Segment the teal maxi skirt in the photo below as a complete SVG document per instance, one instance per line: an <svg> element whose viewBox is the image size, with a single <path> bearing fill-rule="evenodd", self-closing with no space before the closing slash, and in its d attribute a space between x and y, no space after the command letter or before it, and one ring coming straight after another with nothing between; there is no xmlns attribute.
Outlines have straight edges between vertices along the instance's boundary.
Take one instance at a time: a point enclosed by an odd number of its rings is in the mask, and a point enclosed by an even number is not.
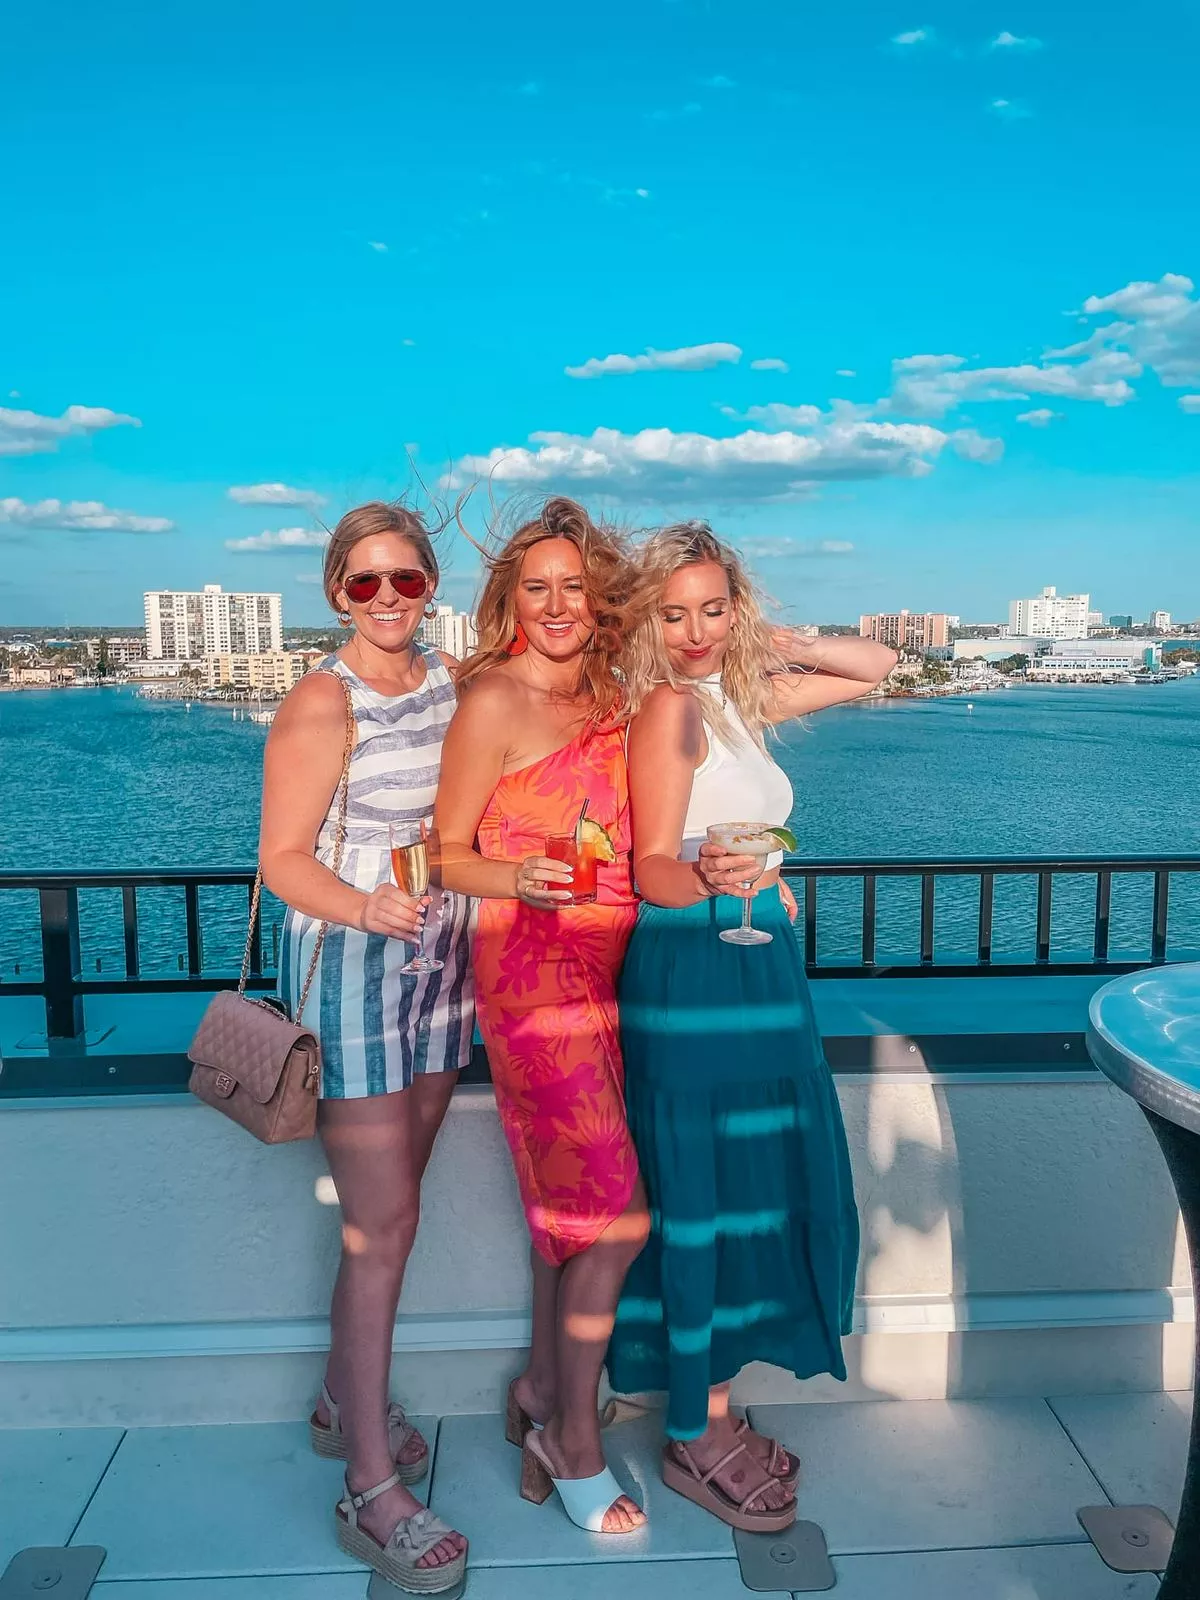
<svg viewBox="0 0 1200 1600"><path fill-rule="evenodd" d="M628 1274L609 1350L609 1378L617 1392L668 1391L666 1434L679 1439L697 1438L707 1427L709 1386L730 1380L750 1361L766 1361L803 1378L826 1372L846 1378L840 1338L850 1330L860 1233L839 1100L821 1048L800 949L776 889L767 889L753 900L753 923L774 935L771 945L738 946L719 940L718 931L739 921L742 901L725 895L681 910L642 904L618 992L628 1114L652 1213L652 1238Z"/></svg>

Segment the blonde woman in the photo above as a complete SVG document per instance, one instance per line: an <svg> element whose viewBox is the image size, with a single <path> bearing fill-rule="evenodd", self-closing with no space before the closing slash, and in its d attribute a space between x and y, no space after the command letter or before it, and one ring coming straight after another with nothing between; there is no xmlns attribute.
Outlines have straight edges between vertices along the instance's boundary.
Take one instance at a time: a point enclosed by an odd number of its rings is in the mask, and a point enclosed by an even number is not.
<svg viewBox="0 0 1200 1600"><path fill-rule="evenodd" d="M438 562L422 518L402 505L369 503L345 514L333 532L324 562L325 597L351 635L287 696L273 724L266 748L260 852L265 882L287 904L280 964L280 990L294 1016L322 923L327 924L303 1020L318 1036L322 1053L318 1129L339 1199L344 1247L331 1308L331 1347L325 1383L311 1422L312 1443L321 1455L347 1459L345 1495L335 1510L338 1543L403 1590L431 1594L459 1588L467 1542L427 1510L410 1491L428 1472L428 1445L387 1395L394 1325L404 1274L419 1219L421 1181L460 1069L469 1057L474 1027L467 899L446 894L436 932L423 935L426 901L402 893L392 878L389 825L418 825L432 817L444 733L456 706L452 659L418 645L414 639L439 582ZM348 701L353 717L345 843L335 872L339 785L346 741ZM425 968L412 971L414 945L426 949Z"/></svg>
<svg viewBox="0 0 1200 1600"><path fill-rule="evenodd" d="M617 1391L668 1390L664 1482L735 1527L772 1533L794 1521L797 1460L729 1417L729 1383L748 1361L767 1361L805 1378L824 1371L845 1378L840 1339L849 1329L857 1260L858 1226L842 1117L815 1023L802 961L779 878L780 853L756 860L707 842L707 828L726 822L786 825L792 806L792 787L765 743L771 725L863 695L891 670L894 652L865 640L804 638L788 629L768 629L741 560L703 523L664 528L645 544L642 560L646 614L633 642L630 676L634 709L628 744L635 876L643 902L622 973L619 998L629 1117L652 1213L652 1238L626 1279L609 1353L609 1376ZM724 941L752 893L754 924L773 939L755 946Z"/></svg>

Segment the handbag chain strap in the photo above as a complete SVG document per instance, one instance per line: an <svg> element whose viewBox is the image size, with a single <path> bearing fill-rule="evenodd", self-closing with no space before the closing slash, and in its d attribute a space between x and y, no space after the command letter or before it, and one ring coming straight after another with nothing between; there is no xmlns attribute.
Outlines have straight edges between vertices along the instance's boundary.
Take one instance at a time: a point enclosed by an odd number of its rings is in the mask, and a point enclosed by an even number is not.
<svg viewBox="0 0 1200 1600"><path fill-rule="evenodd" d="M338 807L335 827L332 871L335 877L339 874L347 833L348 788L356 725L350 687L339 674L334 674L343 689L346 708L345 732L341 775L338 788ZM249 975L255 930L259 916L263 883L262 869L260 864L256 872L251 905L248 931L237 993L244 998ZM324 919L320 924L294 1019L297 1026L301 1021L318 965L329 922Z"/></svg>

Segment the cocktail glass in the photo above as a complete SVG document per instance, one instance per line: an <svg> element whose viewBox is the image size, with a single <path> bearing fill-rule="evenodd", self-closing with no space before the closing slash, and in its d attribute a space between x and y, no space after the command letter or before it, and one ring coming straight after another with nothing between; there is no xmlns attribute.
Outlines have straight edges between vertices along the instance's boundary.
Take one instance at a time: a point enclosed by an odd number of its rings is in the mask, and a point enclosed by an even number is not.
<svg viewBox="0 0 1200 1600"><path fill-rule="evenodd" d="M570 905L593 904L597 898L597 858L589 842L577 842L574 833L548 835L544 844L547 857L564 863L573 869L572 898Z"/></svg>
<svg viewBox="0 0 1200 1600"><path fill-rule="evenodd" d="M763 875L769 855L780 849L780 840L768 831L770 825L757 822L737 822L711 825L707 830L708 841L732 855L753 857L753 864L741 887L748 889ZM741 925L735 928L722 929L719 934L720 940L739 945L757 945L772 942L774 937L768 932L753 928L751 922L751 899L743 899Z"/></svg>

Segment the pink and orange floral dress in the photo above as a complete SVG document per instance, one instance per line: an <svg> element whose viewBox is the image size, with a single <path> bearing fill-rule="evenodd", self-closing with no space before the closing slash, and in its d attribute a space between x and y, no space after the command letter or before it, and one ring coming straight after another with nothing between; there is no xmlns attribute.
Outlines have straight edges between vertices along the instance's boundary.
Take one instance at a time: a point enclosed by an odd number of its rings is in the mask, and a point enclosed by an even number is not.
<svg viewBox="0 0 1200 1600"><path fill-rule="evenodd" d="M556 1267L591 1244L627 1208L637 1177L637 1160L626 1120L615 985L637 914L629 861L630 824L623 730L587 728L564 748L501 779L480 821L477 844L484 857L514 861L544 853L547 834L572 832L586 797L589 817L609 828L618 856L616 863L599 863L597 902L545 911L513 899L481 901L474 950L478 1021L534 1247Z"/></svg>

